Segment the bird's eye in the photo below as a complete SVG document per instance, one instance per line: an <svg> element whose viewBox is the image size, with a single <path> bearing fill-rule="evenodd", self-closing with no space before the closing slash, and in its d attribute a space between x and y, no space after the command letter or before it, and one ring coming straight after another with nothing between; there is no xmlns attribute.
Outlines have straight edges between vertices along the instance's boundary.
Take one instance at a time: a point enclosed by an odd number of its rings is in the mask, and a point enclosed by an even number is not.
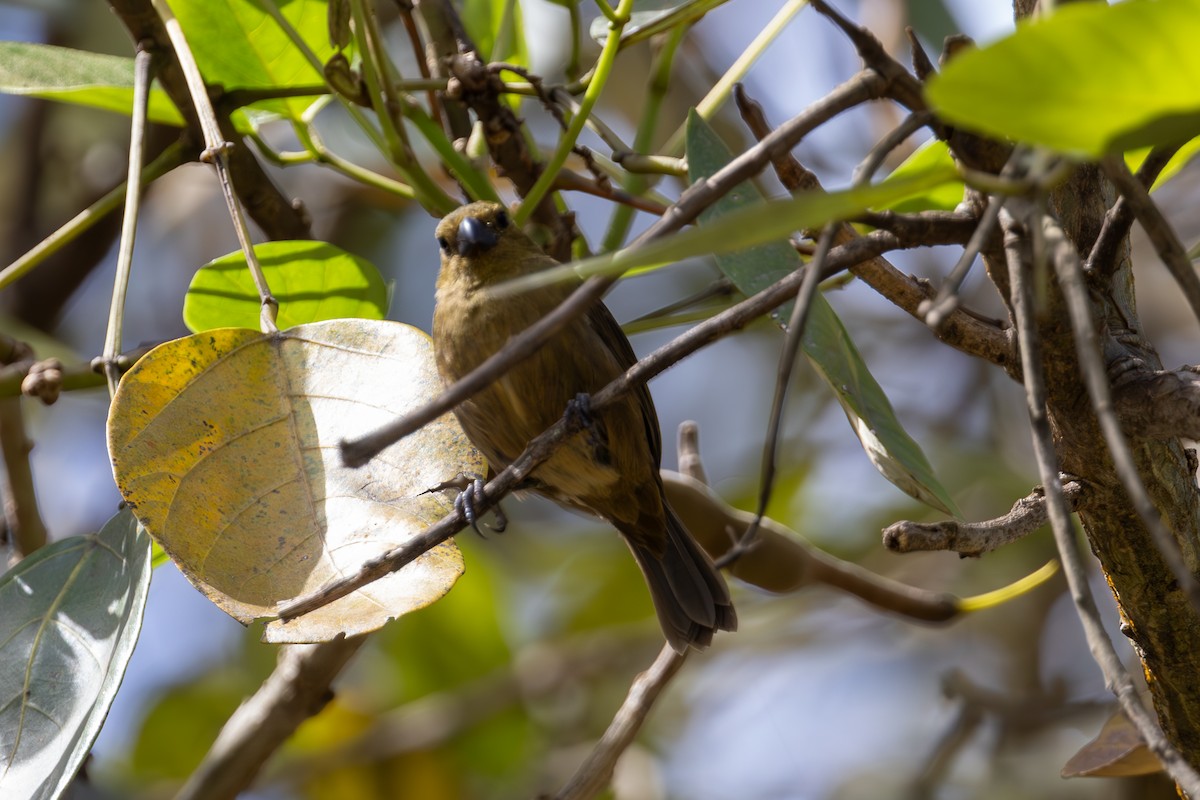
<svg viewBox="0 0 1200 800"><path fill-rule="evenodd" d="M500 230L506 229L509 225L509 218L507 212L503 211L498 211L494 219L496 228Z"/></svg>
<svg viewBox="0 0 1200 800"><path fill-rule="evenodd" d="M442 236L437 237L438 244L442 252L448 254L451 252L451 248L450 243L446 237Z"/></svg>

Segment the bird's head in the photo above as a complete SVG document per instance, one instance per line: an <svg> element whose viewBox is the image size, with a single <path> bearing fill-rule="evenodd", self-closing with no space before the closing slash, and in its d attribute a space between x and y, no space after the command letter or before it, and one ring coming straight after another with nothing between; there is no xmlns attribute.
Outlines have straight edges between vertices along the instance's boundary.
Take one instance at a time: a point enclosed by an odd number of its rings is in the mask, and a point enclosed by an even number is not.
<svg viewBox="0 0 1200 800"><path fill-rule="evenodd" d="M501 204L490 202L477 202L458 208L442 219L435 230L441 254L443 272L450 271L477 282L488 283L513 277L544 268L553 262L513 222L507 210Z"/></svg>

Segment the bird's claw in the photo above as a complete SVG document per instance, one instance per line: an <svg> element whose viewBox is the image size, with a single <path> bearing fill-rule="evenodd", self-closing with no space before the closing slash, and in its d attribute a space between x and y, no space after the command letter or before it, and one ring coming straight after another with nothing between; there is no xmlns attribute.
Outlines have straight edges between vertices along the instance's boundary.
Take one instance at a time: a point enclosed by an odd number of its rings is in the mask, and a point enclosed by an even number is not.
<svg viewBox="0 0 1200 800"><path fill-rule="evenodd" d="M587 443L593 449L596 459L606 464L610 459L608 446L602 431L597 425L591 409L591 399L589 393L579 393L569 401L564 415L568 424L587 432Z"/></svg>
<svg viewBox="0 0 1200 800"><path fill-rule="evenodd" d="M485 502L484 483L481 478L476 478L458 493L454 501L454 508L463 515L472 529L482 538L486 538L478 526L479 514L476 508L477 504Z"/></svg>
<svg viewBox="0 0 1200 800"><path fill-rule="evenodd" d="M565 414L568 423L581 429L591 429L594 421L591 411L590 393L578 393L568 402Z"/></svg>
<svg viewBox="0 0 1200 800"><path fill-rule="evenodd" d="M454 509L463 515L472 529L482 538L486 538L479 527L481 515L477 507L487 502L484 490L485 482L481 477L460 474L454 478L443 482L427 490L422 494L451 489L458 490L452 505ZM503 533L506 529L508 521L498 502L492 509L496 524L484 526L497 533Z"/></svg>

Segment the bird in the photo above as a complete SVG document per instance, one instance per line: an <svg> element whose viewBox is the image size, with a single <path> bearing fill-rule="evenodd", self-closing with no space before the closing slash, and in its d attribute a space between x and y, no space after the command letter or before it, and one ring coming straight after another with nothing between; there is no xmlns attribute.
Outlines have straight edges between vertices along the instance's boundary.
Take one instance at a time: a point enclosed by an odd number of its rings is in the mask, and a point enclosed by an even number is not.
<svg viewBox="0 0 1200 800"><path fill-rule="evenodd" d="M644 576L663 634L676 652L709 647L716 630L735 631L738 622L725 580L667 503L660 472L662 444L658 418L648 388L642 383L593 415L586 400L637 361L631 345L608 308L598 301L583 315L571 320L541 348L454 409L465 434L496 472L512 463L532 440L570 411L581 415L582 428L563 442L530 476L524 487L564 506L603 518L620 533ZM514 222L503 204L478 201L451 211L435 228L441 255L432 332L435 361L442 380L449 385L474 369L512 338L553 310L578 286L578 280L555 283L514 296L498 297L484 290L512 279L557 266Z"/></svg>

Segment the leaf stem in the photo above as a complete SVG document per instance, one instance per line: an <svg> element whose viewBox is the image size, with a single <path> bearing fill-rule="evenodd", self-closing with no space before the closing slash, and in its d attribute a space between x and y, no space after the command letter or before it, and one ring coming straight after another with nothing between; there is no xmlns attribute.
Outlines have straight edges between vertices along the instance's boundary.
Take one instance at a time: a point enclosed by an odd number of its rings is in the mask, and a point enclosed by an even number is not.
<svg viewBox="0 0 1200 800"><path fill-rule="evenodd" d="M120 376L112 360L121 352L121 346L125 303L131 271L140 201L140 183L138 179L142 169L152 61L152 54L139 43L135 58L134 85L126 197L117 262L104 347L102 353L105 360L105 375L111 397L115 395Z"/></svg>
<svg viewBox="0 0 1200 800"><path fill-rule="evenodd" d="M526 221L552 186L558 173L562 168L585 124L590 113L611 75L613 65L620 46L620 34L632 11L633 0L621 0L610 28L610 33L595 66L592 78L586 90L578 112L571 120L552 157L514 215L514 221L519 225Z"/></svg>

